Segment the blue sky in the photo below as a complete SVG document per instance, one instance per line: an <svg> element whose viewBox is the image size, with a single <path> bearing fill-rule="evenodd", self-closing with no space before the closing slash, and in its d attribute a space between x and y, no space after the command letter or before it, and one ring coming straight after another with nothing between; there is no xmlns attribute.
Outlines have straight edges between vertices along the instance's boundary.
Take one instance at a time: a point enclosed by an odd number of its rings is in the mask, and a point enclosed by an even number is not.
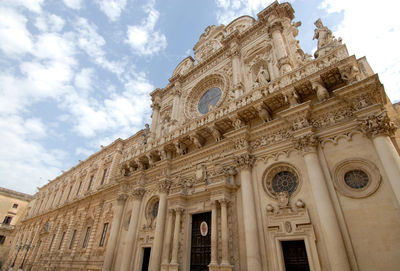
<svg viewBox="0 0 400 271"><path fill-rule="evenodd" d="M149 93L156 87L164 88L177 64L188 55L193 55L192 48L208 25L228 24L232 19L245 14L254 16L273 1L263 0L160 0L156 1L122 0L1 0L0 8L0 186L28 193L34 193L37 187L56 177L90 155L119 137L126 138L143 128L145 123L150 123L151 114ZM292 0L297 22L302 21L298 38L304 51L312 54L317 42L312 40L315 20L319 18L347 44L350 53L360 57L366 55L374 71L378 73L392 101L400 100L400 53L397 46L400 42L400 24L397 18L397 2L387 0L384 5L375 1L347 0Z"/></svg>

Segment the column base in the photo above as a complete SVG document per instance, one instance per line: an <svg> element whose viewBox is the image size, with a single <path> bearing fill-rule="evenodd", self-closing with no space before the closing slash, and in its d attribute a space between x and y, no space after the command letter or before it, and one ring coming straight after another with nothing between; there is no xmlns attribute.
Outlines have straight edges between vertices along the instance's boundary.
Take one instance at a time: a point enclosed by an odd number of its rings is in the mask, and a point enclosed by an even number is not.
<svg viewBox="0 0 400 271"><path fill-rule="evenodd" d="M228 264L221 264L220 267L220 269L218 270L223 271L232 271L233 267L232 265Z"/></svg>
<svg viewBox="0 0 400 271"><path fill-rule="evenodd" d="M167 270L172 271L178 271L179 269L179 264L175 263L177 264L173 263L170 263L172 264L169 264L169 269Z"/></svg>
<svg viewBox="0 0 400 271"><path fill-rule="evenodd" d="M209 267L209 271L219 271L220 269L219 265L216 263L211 263L207 266Z"/></svg>
<svg viewBox="0 0 400 271"><path fill-rule="evenodd" d="M164 263L162 264L161 265L161 271L168 271L169 269L169 264Z"/></svg>

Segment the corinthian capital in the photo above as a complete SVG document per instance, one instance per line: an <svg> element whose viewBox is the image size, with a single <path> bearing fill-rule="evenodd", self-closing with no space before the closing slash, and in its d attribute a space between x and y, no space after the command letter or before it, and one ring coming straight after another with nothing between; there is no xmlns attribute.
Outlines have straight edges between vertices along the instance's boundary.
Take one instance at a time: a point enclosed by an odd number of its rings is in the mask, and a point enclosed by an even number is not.
<svg viewBox="0 0 400 271"><path fill-rule="evenodd" d="M294 148L303 153L303 154L316 151L316 147L318 144L318 140L316 136L312 134L308 134L301 137L297 138L294 139Z"/></svg>
<svg viewBox="0 0 400 271"><path fill-rule="evenodd" d="M171 181L168 179L163 179L158 182L158 189L160 193L167 193L169 192L170 184L171 186Z"/></svg>
<svg viewBox="0 0 400 271"><path fill-rule="evenodd" d="M383 112L377 115L370 115L363 119L359 120L361 126L361 130L368 136L370 136L374 137L380 135L394 136L393 135L397 128L395 124L392 122L388 116L386 111Z"/></svg>
<svg viewBox="0 0 400 271"><path fill-rule="evenodd" d="M146 191L145 189L140 187L141 188L137 188L133 190L131 194L134 199L137 200L141 200Z"/></svg>
<svg viewBox="0 0 400 271"><path fill-rule="evenodd" d="M252 168L253 165L255 160L254 156L247 153L245 154L243 154L235 158L237 166L242 169L248 169Z"/></svg>

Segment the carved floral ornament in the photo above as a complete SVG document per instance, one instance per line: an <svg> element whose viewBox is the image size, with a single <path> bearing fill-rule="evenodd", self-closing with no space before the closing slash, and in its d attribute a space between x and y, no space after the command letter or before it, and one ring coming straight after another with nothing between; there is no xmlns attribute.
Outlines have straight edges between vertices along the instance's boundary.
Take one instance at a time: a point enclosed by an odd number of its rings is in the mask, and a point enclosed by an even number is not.
<svg viewBox="0 0 400 271"><path fill-rule="evenodd" d="M384 111L379 114L375 115L370 115L363 119L359 119L359 124L360 122L362 132L364 132L367 136L371 136L373 137L381 135L393 136L397 128L395 124L392 122L388 116L386 111Z"/></svg>
<svg viewBox="0 0 400 271"><path fill-rule="evenodd" d="M242 169L251 169L255 161L255 157L252 155L247 153L239 156L235 157L235 161L238 167Z"/></svg>
<svg viewBox="0 0 400 271"><path fill-rule="evenodd" d="M316 136L312 134L308 134L310 135L305 135L301 137L297 138L296 138L293 140L294 144L294 148L304 154L311 152L315 152L318 144L318 140Z"/></svg>
<svg viewBox="0 0 400 271"><path fill-rule="evenodd" d="M333 179L334 185L337 191L343 195L353 198L363 198L369 196L375 192L378 188L381 182L381 176L378 168L371 162L367 160L356 158L351 158L340 162L334 167L333 172Z"/></svg>

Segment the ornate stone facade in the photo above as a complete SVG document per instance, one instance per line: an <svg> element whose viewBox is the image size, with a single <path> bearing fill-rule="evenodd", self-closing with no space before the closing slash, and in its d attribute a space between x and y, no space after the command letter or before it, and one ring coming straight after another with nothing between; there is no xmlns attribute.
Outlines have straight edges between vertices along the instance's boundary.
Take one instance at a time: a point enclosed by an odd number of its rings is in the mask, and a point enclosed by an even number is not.
<svg viewBox="0 0 400 271"><path fill-rule="evenodd" d="M196 60L188 56L175 69L168 85L151 93L153 113L151 125L125 140L119 139L40 189L17 233L14 245L32 244L26 256L26 270L224 270L284 270L294 263L310 270L399 270L400 228L399 206L400 200L400 175L399 138L396 126L400 117L387 98L382 85L365 59L349 56L346 48L321 21L317 19L314 39L318 39L318 48L313 58L302 51L296 38L300 24L294 21L294 12L290 4L275 2L259 13L256 19L244 15L227 25L207 27L194 48ZM22 261L23 255L13 248L8 258L7 269L15 258L17 264Z"/></svg>

